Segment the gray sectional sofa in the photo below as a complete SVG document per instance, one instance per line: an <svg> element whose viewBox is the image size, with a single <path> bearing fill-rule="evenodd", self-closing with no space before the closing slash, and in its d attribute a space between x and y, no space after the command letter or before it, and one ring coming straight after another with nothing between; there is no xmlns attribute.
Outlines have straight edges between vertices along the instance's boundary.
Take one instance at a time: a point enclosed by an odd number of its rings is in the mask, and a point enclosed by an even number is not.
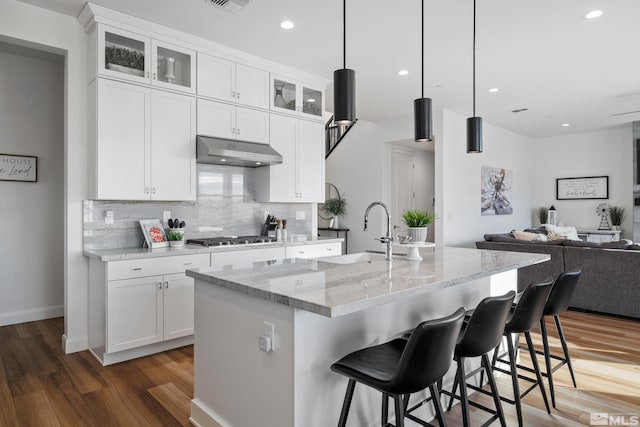
<svg viewBox="0 0 640 427"><path fill-rule="evenodd" d="M549 277L557 277L561 272L582 269L582 274L571 302L573 308L636 318L640 320L640 246L627 241L600 243L595 243L567 240L557 240L545 242L532 242L515 239L510 233L485 235L485 241L476 242L476 248L483 249L551 254L551 261L518 269L518 289L522 290L530 283L542 281Z"/></svg>

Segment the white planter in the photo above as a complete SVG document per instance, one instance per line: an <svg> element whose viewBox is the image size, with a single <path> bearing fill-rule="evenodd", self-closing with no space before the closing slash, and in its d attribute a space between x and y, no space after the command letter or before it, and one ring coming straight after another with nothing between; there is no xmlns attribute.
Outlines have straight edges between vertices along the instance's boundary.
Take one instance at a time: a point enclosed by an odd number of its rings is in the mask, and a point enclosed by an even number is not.
<svg viewBox="0 0 640 427"><path fill-rule="evenodd" d="M176 241L169 241L169 246L172 247L183 247L185 243L185 241L183 240L180 240Z"/></svg>
<svg viewBox="0 0 640 427"><path fill-rule="evenodd" d="M426 227L409 227L408 230L409 234L411 237L411 243L421 243L426 241L428 228Z"/></svg>

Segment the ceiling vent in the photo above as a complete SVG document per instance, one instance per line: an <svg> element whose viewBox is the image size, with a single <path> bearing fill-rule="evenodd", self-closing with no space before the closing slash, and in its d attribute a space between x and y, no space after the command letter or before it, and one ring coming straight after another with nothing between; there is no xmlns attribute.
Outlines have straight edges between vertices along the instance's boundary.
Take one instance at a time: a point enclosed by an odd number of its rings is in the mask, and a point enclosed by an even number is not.
<svg viewBox="0 0 640 427"><path fill-rule="evenodd" d="M213 5L219 8L223 9L232 13L237 13L238 11L254 1L255 0L205 0Z"/></svg>

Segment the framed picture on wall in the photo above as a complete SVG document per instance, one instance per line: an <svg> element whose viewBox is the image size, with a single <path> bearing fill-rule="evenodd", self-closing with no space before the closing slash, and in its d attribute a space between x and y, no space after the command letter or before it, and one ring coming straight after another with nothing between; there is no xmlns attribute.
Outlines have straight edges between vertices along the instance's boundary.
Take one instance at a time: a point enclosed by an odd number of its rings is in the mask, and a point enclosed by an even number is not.
<svg viewBox="0 0 640 427"><path fill-rule="evenodd" d="M33 182L37 182L37 157L35 156L12 155L6 154L0 154L0 180L10 181Z"/></svg>
<svg viewBox="0 0 640 427"><path fill-rule="evenodd" d="M591 177L561 178L556 179L556 200L562 200L598 199L608 199L608 176L595 176Z"/></svg>
<svg viewBox="0 0 640 427"><path fill-rule="evenodd" d="M140 225L145 239L146 247L154 249L152 248L168 247L169 243L163 227L160 221L156 219L148 219L146 220L139 220Z"/></svg>

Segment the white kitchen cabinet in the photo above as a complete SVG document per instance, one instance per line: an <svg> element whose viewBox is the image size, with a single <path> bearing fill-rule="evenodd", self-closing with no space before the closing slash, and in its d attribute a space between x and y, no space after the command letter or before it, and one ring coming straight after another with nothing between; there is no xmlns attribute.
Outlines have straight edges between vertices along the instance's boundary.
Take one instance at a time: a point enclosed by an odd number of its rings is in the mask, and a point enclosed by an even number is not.
<svg viewBox="0 0 640 427"><path fill-rule="evenodd" d="M90 35L90 46L95 46L95 55L90 48L89 57L89 64L90 82L95 75L108 77L190 93L195 93L195 51L187 48L100 23Z"/></svg>
<svg viewBox="0 0 640 427"><path fill-rule="evenodd" d="M90 116L90 132L94 139L95 175L91 193L94 199L121 200L195 200L195 150L196 106L195 99L189 96L151 89L136 85L100 78L91 84L89 106L96 109L95 114Z"/></svg>
<svg viewBox="0 0 640 427"><path fill-rule="evenodd" d="M271 75L270 84L271 93L270 100L270 110L282 113L299 115L312 120L322 121L324 109L324 91L306 83L291 78L275 75Z"/></svg>
<svg viewBox="0 0 640 427"><path fill-rule="evenodd" d="M342 249L341 242L334 242L330 243L325 243L309 244L294 246L290 246L286 247L286 258L298 258L305 259L318 258L330 256L340 256Z"/></svg>
<svg viewBox="0 0 640 427"><path fill-rule="evenodd" d="M322 123L271 113L270 118L270 145L283 156L282 164L256 169L257 183L256 200L262 202L324 202L324 170L323 137L324 127Z"/></svg>
<svg viewBox="0 0 640 427"><path fill-rule="evenodd" d="M194 291L194 281L184 273L186 269L207 267L211 266L209 253L155 258L103 262L92 258L90 264L89 309L89 349L105 365L193 343Z"/></svg>
<svg viewBox="0 0 640 427"><path fill-rule="evenodd" d="M250 268L254 262L277 260L285 258L285 248L281 246L277 247L267 247L243 250L239 250L219 252L211 252L211 266L215 269L223 269L227 266L232 266L235 268Z"/></svg>
<svg viewBox="0 0 640 427"><path fill-rule="evenodd" d="M257 110L224 103L201 99L197 99L197 134L228 139L236 139L249 142L269 144L269 114L265 111Z"/></svg>
<svg viewBox="0 0 640 427"><path fill-rule="evenodd" d="M241 104L247 106L265 109L269 108L269 76L268 72L257 68L198 52L197 94L201 96L208 97L228 102Z"/></svg>

